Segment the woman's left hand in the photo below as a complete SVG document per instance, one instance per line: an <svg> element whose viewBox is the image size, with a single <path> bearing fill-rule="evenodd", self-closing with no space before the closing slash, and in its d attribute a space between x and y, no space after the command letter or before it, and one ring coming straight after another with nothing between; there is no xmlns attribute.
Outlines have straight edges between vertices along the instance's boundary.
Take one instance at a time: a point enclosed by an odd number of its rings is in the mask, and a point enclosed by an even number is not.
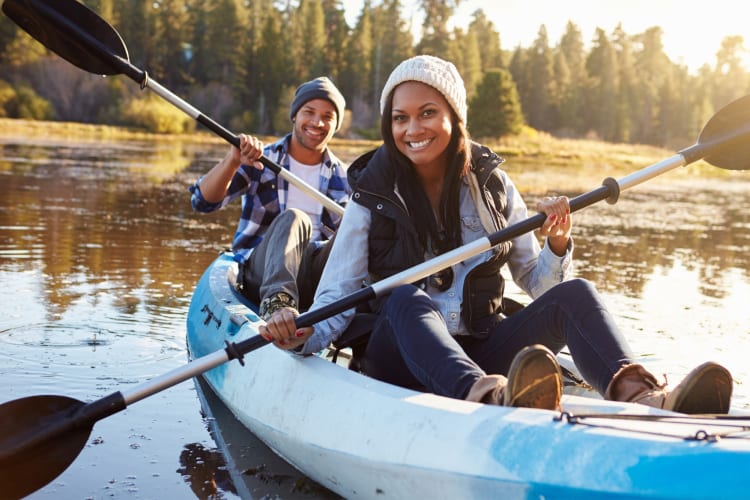
<svg viewBox="0 0 750 500"><path fill-rule="evenodd" d="M569 199L563 195L558 197L545 197L541 199L537 205L538 211L547 215L547 217L540 229L540 235L546 237L551 250L556 254L560 256L565 254L571 234L572 228L572 217L570 211Z"/></svg>

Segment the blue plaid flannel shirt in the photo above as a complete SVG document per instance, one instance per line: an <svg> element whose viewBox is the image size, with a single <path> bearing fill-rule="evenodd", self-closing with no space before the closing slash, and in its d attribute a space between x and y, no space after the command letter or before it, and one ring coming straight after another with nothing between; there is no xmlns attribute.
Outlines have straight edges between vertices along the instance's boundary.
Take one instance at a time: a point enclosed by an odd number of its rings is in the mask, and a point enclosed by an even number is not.
<svg viewBox="0 0 750 500"><path fill-rule="evenodd" d="M288 192L289 183L268 168L260 170L251 165L243 164L234 175L224 199L216 203L209 203L203 197L200 190L201 176L189 189L192 194L191 203L195 211L207 213L222 208L238 197L242 197L242 208L239 223L233 239L233 249L237 262L245 263L253 248L259 244L272 221L286 208L286 196L279 197L279 191ZM351 190L347 180L345 166L328 148L323 159L324 164L319 181L319 191L326 194L333 200L342 205L347 203ZM284 168L289 170L288 147L292 134L287 134L284 138L265 147L263 154ZM323 208L321 237L330 238L341 221L341 217Z"/></svg>

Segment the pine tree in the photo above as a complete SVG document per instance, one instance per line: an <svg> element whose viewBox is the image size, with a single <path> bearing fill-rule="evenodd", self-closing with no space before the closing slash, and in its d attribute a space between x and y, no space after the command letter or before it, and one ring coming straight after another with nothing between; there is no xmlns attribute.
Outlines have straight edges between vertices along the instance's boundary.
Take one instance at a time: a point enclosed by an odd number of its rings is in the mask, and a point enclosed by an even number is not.
<svg viewBox="0 0 750 500"><path fill-rule="evenodd" d="M366 128L370 126L373 119L372 114L373 107L372 102L372 57L374 42L373 38L372 17L373 13L370 0L365 0L357 22L353 30L345 51L345 67L338 86L347 99L347 107L352 110L353 118L352 127L357 128Z"/></svg>
<svg viewBox="0 0 750 500"><path fill-rule="evenodd" d="M323 63L322 74L327 75L337 84L341 81L340 73L344 71L345 65L345 48L349 34L349 30L345 20L344 9L341 4L341 0L323 0L322 4L324 16L325 48L323 52Z"/></svg>
<svg viewBox="0 0 750 500"><path fill-rule="evenodd" d="M480 52L481 68L483 72L493 68L506 68L501 47L501 40L500 35L496 30L493 23L487 17L482 9L478 9L473 13L471 23L469 24L468 31L476 36Z"/></svg>
<svg viewBox="0 0 750 500"><path fill-rule="evenodd" d="M190 35L186 5L184 0L161 0L155 15L155 34L160 43L160 49L155 55L152 64L152 71L157 74L167 87L179 92L186 90L190 81L188 71L189 45Z"/></svg>
<svg viewBox="0 0 750 500"><path fill-rule="evenodd" d="M300 0L299 5L293 12L291 18L291 28L292 38L290 39L295 75L298 82L306 81L324 74L324 62L323 55L326 44L325 22L322 4L316 0Z"/></svg>
<svg viewBox="0 0 750 500"><path fill-rule="evenodd" d="M561 38L558 49L567 69L568 78L567 82L558 76L558 84L560 95L560 101L558 107L559 126L563 129L568 130L575 135L581 135L585 133L586 127L582 111L586 101L585 96L589 83L589 77L585 62L586 56L581 31L577 25L569 21L566 26L566 30Z"/></svg>
<svg viewBox="0 0 750 500"><path fill-rule="evenodd" d="M597 28L594 45L586 61L586 66L588 73L591 77L591 87L588 93L588 102L585 108L587 122L601 140L613 140L615 130L617 94L618 84L616 55L611 43L603 29Z"/></svg>
<svg viewBox="0 0 750 500"><path fill-rule="evenodd" d="M423 23L422 38L418 43L416 48L418 54L428 54L446 58L448 57L450 37L448 27L448 23L455 11L459 0L420 0L420 4L425 15Z"/></svg>
<svg viewBox="0 0 750 500"><path fill-rule="evenodd" d="M259 46L256 50L256 58L258 62L253 73L248 73L244 79L245 85L242 102L245 103L245 113L254 112L253 124L259 132L275 134L287 133L289 126L288 112L291 100L286 100L285 90L287 86L294 88L301 82L291 82L288 77L287 72L291 64L291 56L285 43L282 14L277 11L272 11L265 19ZM274 115L282 115L286 113L286 120L274 120Z"/></svg>
<svg viewBox="0 0 750 500"><path fill-rule="evenodd" d="M386 0L374 10L373 38L376 42L373 47L372 75L372 86L373 104L379 112L380 93L391 71L402 61L414 55L413 40L409 29L401 16L401 0Z"/></svg>
<svg viewBox="0 0 750 500"><path fill-rule="evenodd" d="M722 40L720 49L716 52L716 62L714 70L714 79L715 83L713 99L714 106L721 107L733 100L744 95L750 91L750 78L743 66L744 56L748 55L748 51L744 46L744 40L742 36L727 36Z"/></svg>
<svg viewBox="0 0 750 500"><path fill-rule="evenodd" d="M518 134L523 126L523 116L516 86L509 71L499 68L487 70L478 86L476 95L470 102L468 113L468 127L474 137L498 137L509 134Z"/></svg>
<svg viewBox="0 0 750 500"><path fill-rule="evenodd" d="M639 43L641 50L635 53L636 61L635 65L639 81L637 113L633 121L634 125L631 140L638 142L650 144L659 144L661 132L658 128L658 117L660 113L660 93L665 81L672 69L672 64L664 52L662 40L663 30L658 27L651 27L644 32L633 37Z"/></svg>
<svg viewBox="0 0 750 500"><path fill-rule="evenodd" d="M533 127L541 130L550 131L557 127L553 97L555 93L555 86L556 82L554 72L553 55L549 45L546 28L543 24L539 29L538 36L529 52L529 79L525 84L529 86L528 101L523 102L529 124Z"/></svg>

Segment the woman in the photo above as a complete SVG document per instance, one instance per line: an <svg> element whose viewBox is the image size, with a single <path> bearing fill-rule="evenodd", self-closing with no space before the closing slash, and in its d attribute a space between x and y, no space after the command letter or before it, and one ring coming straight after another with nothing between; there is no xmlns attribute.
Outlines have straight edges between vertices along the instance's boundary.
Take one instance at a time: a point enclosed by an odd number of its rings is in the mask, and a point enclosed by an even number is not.
<svg viewBox="0 0 750 500"><path fill-rule="evenodd" d="M571 278L573 243L571 236L572 221L567 197L545 198L540 202L537 209L547 215L539 234L547 240L541 249L534 234L525 234L462 262L415 285L400 286L371 306L378 314L360 366L365 373L380 380L456 398L500 404L553 409L559 406L561 381L554 354L567 345L583 377L606 399L635 402L686 413L727 413L733 385L729 371L714 362L705 363L694 370L671 392L640 364L635 363L633 354L591 282ZM471 142L466 127L466 95L462 79L453 64L432 56L418 56L402 62L389 77L381 96L383 146L355 161L348 174L354 192L317 291L313 310L361 288L363 282L373 282L527 218L527 209L514 184L499 167L503 160L487 148ZM281 309L259 332L280 347L310 354L325 347L345 331L355 311L344 312L310 328L294 329L294 311ZM503 307L503 280L499 271L506 263L515 282L535 300L511 316Z"/></svg>

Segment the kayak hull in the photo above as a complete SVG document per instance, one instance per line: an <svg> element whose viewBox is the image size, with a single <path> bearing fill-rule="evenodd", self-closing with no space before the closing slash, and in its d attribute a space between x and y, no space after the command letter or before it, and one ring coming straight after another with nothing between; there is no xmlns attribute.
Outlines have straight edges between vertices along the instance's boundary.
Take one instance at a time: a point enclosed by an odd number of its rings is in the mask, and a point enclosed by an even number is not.
<svg viewBox="0 0 750 500"><path fill-rule="evenodd" d="M324 353L303 358L268 345L245 355L243 365L234 360L208 371L202 376L240 422L289 463L325 487L347 498L472 498L579 498L588 496L619 498L748 498L750 487L739 472L750 467L750 440L741 425L750 425L750 420L731 421L731 438L715 439L728 431L722 420L686 418L642 406L565 394L562 412L493 406L467 402L409 390L374 380L331 361ZM256 335L260 321L252 305L239 298L231 285L236 266L230 254L223 254L210 266L198 284L188 313L187 342L192 359L223 349L226 342L237 342Z"/></svg>

